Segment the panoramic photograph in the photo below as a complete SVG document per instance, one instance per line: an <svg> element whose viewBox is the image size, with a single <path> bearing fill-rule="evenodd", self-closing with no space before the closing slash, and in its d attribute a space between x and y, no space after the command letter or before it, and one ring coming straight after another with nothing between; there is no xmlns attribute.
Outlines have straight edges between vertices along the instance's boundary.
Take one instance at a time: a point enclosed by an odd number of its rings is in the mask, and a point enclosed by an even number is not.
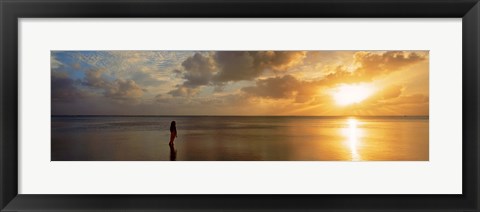
<svg viewBox="0 0 480 212"><path fill-rule="evenodd" d="M351 161L429 161L429 51L390 50L380 51L363 50L281 51L157 51L151 50L103 51L51 51L50 59L51 73L51 161Z"/></svg>

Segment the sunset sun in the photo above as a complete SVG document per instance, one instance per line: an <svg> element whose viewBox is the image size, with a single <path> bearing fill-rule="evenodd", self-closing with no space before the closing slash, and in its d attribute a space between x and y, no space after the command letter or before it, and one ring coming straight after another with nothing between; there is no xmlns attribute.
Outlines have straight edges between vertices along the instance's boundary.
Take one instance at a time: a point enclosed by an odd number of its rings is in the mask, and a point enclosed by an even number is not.
<svg viewBox="0 0 480 212"><path fill-rule="evenodd" d="M369 97L373 93L373 89L371 85L362 84L348 85L344 84L336 88L332 94L334 98L336 103L341 106L344 106L349 105L354 103L358 103Z"/></svg>

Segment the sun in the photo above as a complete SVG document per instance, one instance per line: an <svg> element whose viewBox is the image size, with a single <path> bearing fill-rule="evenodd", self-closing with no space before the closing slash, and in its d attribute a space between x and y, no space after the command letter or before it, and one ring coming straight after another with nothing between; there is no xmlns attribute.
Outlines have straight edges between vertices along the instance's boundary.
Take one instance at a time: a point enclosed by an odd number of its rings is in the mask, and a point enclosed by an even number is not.
<svg viewBox="0 0 480 212"><path fill-rule="evenodd" d="M335 89L332 93L336 103L341 106L344 106L356 103L358 103L364 100L373 94L374 90L371 85L365 84L343 84Z"/></svg>

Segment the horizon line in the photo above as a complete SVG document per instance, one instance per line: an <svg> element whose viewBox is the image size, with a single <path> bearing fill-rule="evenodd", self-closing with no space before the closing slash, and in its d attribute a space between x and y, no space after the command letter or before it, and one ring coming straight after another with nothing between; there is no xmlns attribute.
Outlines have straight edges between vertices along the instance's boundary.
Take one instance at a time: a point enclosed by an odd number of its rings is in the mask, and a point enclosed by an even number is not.
<svg viewBox="0 0 480 212"><path fill-rule="evenodd" d="M128 116L132 117L137 116L162 116L168 117L189 116L231 116L235 116L256 117L429 117L429 115L72 115L68 115L65 114L61 115L50 115L53 116L115 116L124 117Z"/></svg>

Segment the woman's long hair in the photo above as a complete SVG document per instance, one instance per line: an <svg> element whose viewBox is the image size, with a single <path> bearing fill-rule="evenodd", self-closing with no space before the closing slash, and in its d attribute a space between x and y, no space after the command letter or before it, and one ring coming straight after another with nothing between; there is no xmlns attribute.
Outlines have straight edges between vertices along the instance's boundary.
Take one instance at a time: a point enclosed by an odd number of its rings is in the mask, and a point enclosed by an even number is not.
<svg viewBox="0 0 480 212"><path fill-rule="evenodd" d="M171 122L170 131L171 133L176 132L176 122L174 121Z"/></svg>

